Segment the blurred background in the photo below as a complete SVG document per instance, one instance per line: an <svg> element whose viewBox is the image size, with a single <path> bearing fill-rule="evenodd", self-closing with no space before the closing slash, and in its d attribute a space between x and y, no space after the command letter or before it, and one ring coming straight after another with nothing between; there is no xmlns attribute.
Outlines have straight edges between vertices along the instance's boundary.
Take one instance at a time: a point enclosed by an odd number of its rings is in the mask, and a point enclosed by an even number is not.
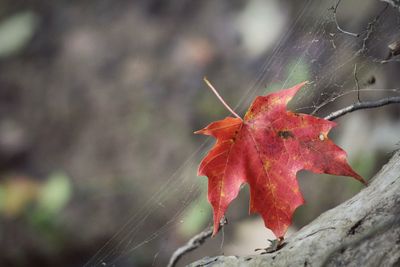
<svg viewBox="0 0 400 267"><path fill-rule="evenodd" d="M400 68L394 43L400 40L400 12L377 0L347 0L335 8L337 1L291 1L287 0L217 1L154 0L132 1L91 0L79 1L24 1L0 0L0 266L160 266L164 266L175 249L182 245L192 236L211 224L211 210L206 198L206 177L196 177L197 165L214 141L203 136L195 136L192 132L229 114L201 80L206 75L224 98L239 114L243 114L255 96L289 87L304 80L312 81L291 103L290 109L323 117L333 111L357 101L356 75L360 89L360 100L371 100L400 94L398 75ZM378 109L358 111L338 119L339 126L332 131L331 138L348 152L351 166L369 180L399 146L400 136L400 106L393 105ZM205 256L255 254L254 249L268 246L272 235L257 215L248 216L248 190L245 186L227 213L229 223L218 236L207 241L201 248L182 258L180 266ZM307 204L296 211L291 234L326 210L335 206L357 193L363 187L353 179L302 172L298 175ZM342 33L337 25L354 34Z"/></svg>

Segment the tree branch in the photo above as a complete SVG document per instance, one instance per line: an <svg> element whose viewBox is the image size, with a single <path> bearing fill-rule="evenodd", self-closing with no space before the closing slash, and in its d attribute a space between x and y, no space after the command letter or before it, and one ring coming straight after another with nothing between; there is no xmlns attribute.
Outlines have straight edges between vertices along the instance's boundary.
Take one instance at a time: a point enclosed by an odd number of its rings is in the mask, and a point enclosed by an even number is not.
<svg viewBox="0 0 400 267"><path fill-rule="evenodd" d="M334 120L346 114L357 110L375 108L384 106L390 104L396 103L400 103L400 97L396 96L392 97L389 97L374 101L368 101L358 102L344 108L331 113L328 115L324 117L324 119L329 120Z"/></svg>
<svg viewBox="0 0 400 267"><path fill-rule="evenodd" d="M213 231L213 227L211 227L204 230L198 234L194 236L183 246L174 251L174 252L171 257L167 266L168 267L174 267L181 257L189 252L194 250L196 249L203 244L206 240L212 236ZM223 218L220 223L220 228L221 228L228 223L227 222L226 218Z"/></svg>
<svg viewBox="0 0 400 267"><path fill-rule="evenodd" d="M337 10L341 2L341 0L338 0L335 6L331 8L333 9L333 15L335 22L337 30L345 34L347 34L354 37L359 37L360 35L360 34L347 31L341 28L339 24L338 25L337 14Z"/></svg>
<svg viewBox="0 0 400 267"><path fill-rule="evenodd" d="M390 3L386 3L385 7L375 16L373 20L368 23L366 30L360 33L355 33L344 30L339 24L337 18L337 10L340 4L341 4L341 0L337 0L336 6L332 6L334 21L336 25L337 30L342 33L358 38L364 36L362 40L362 44L361 48L356 51L355 55L358 56L362 55L365 56L368 49L367 47L367 43L370 39L372 35L375 31L374 30L376 25L382 17L388 8ZM385 59L372 58L372 61L377 63L384 64L391 62L398 62L400 59L393 59L389 58ZM400 0L395 1L400 2ZM333 44L335 48L335 44L333 43ZM380 0L383 1L385 0Z"/></svg>

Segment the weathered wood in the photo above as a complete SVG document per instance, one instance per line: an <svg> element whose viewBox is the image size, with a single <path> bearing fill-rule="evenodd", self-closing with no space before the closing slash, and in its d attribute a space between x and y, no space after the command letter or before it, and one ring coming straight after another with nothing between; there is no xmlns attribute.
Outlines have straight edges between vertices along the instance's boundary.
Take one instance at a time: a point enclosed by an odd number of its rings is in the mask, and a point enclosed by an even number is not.
<svg viewBox="0 0 400 267"><path fill-rule="evenodd" d="M380 1L386 2L397 8L399 8L400 11L400 0L382 0Z"/></svg>
<svg viewBox="0 0 400 267"><path fill-rule="evenodd" d="M230 256L222 256L211 258L205 258L188 266L311 266L400 266L400 151L398 151L373 179L368 187L346 202L324 213L312 222L287 239L284 247L279 251L269 254L242 257Z"/></svg>

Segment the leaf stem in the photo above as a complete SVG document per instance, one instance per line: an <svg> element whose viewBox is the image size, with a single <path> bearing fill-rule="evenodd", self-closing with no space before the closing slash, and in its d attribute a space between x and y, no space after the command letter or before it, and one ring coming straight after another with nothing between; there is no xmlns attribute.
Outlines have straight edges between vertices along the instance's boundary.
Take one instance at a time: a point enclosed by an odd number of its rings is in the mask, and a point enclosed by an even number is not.
<svg viewBox="0 0 400 267"><path fill-rule="evenodd" d="M204 81L207 85L213 92L225 107L236 117L242 120L243 122L243 119L227 104L219 94L212 84L210 83L206 77L203 78Z"/></svg>

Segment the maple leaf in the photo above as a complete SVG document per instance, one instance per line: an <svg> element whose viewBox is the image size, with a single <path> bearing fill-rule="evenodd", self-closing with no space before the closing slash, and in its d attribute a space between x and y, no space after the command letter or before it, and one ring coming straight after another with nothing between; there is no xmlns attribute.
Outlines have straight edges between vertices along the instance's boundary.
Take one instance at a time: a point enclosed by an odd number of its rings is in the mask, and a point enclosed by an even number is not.
<svg viewBox="0 0 400 267"><path fill-rule="evenodd" d="M328 133L336 123L309 115L296 113L287 110L287 104L297 92L306 82L303 82L289 89L256 98L242 120L237 114L232 111L237 118L229 117L212 123L203 129L194 133L198 134L211 135L217 139L216 143L202 161L198 170L198 175L204 175L208 177L208 199L213 208L214 224L213 236L218 232L220 221L224 215L228 206L237 195L243 183L248 183L250 188L250 213L256 212L260 213L267 228L271 229L278 238L282 239L292 221L292 216L296 208L304 203L296 177L297 172L304 169L317 173L324 173L336 175L350 176L366 184L365 180L350 167L346 160L346 153L328 138Z"/></svg>

